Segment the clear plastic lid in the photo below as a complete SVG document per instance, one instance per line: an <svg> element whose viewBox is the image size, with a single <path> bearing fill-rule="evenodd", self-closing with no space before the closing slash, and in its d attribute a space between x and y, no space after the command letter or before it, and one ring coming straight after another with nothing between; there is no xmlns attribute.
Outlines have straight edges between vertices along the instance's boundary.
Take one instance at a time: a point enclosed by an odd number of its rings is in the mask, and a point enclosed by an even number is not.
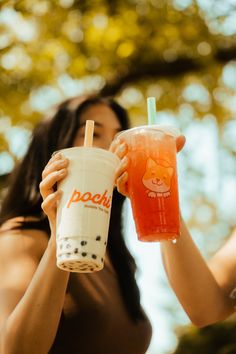
<svg viewBox="0 0 236 354"><path fill-rule="evenodd" d="M60 152L63 155L68 158L79 158L83 156L84 157L89 158L90 156L98 158L106 159L106 160L116 164L118 164L120 160L118 156L112 152L111 151L100 148L94 147L86 147L80 146L78 147L74 147L62 149L55 152L54 152L52 156L56 153Z"/></svg>
<svg viewBox="0 0 236 354"><path fill-rule="evenodd" d="M181 135L181 134L178 128L172 126L166 125L144 125L146 126L141 126L132 128L127 130L122 131L116 135L116 139L122 138L123 137L124 138L130 135L131 134L138 134L142 133L146 131L160 131L175 138L176 138Z"/></svg>

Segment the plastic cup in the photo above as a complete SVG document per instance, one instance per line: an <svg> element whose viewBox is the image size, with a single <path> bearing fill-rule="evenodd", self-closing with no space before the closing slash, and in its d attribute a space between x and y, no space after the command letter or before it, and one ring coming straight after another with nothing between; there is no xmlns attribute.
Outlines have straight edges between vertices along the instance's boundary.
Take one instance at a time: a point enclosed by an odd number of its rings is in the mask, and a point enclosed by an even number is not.
<svg viewBox="0 0 236 354"><path fill-rule="evenodd" d="M104 265L104 260L106 249L114 184L115 172L120 160L116 155L108 151L99 148L85 147L75 147L61 150L61 152L69 161L68 175L63 181L58 184L58 189L62 190L62 197L58 206L57 213L57 266L62 269L73 272L91 272L101 270Z"/></svg>
<svg viewBox="0 0 236 354"><path fill-rule="evenodd" d="M174 240L178 238L180 234L180 224L179 209L178 188L176 158L176 136L179 135L173 127L165 127L153 125L151 126L143 126L124 131L118 134L117 138L126 142L128 146L128 156L130 160L128 168L128 189L131 201L132 211L139 240L144 241L151 241Z"/></svg>

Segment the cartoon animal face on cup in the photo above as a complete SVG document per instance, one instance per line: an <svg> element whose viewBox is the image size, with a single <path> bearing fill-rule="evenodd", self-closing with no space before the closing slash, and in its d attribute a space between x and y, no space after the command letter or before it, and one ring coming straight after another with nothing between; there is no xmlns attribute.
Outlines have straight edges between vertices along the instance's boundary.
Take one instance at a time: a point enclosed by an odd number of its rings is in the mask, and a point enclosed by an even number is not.
<svg viewBox="0 0 236 354"><path fill-rule="evenodd" d="M174 171L173 167L167 165L166 161L161 162L157 162L151 158L148 158L146 166L146 169L144 174L142 180L143 185L147 188L147 193L148 197L154 198L157 197L166 197L170 196L171 184L171 182Z"/></svg>

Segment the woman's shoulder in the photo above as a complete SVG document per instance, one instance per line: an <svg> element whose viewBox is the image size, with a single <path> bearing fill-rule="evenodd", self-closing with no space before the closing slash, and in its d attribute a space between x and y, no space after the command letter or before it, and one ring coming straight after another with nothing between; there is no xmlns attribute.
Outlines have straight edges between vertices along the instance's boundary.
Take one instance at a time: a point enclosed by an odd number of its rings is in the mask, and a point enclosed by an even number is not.
<svg viewBox="0 0 236 354"><path fill-rule="evenodd" d="M17 217L7 220L0 228L0 257L6 256L10 254L12 255L16 255L20 253L27 253L39 259L41 258L47 246L48 240L48 234L44 231L32 228L33 229L21 229L22 222L28 221L28 220L24 217ZM29 221L31 221L33 221L31 217Z"/></svg>

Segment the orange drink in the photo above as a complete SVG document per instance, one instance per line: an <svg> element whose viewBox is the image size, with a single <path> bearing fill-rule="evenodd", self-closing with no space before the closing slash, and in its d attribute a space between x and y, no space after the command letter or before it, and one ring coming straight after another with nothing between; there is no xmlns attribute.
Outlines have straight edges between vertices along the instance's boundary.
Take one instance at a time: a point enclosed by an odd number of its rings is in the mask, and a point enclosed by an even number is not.
<svg viewBox="0 0 236 354"><path fill-rule="evenodd" d="M144 241L152 241L173 240L178 238L180 233L179 207L177 174L176 165L176 151L175 134L169 132L164 130L159 126L145 126L136 128L119 133L118 138L126 142L128 146L128 156L130 160L128 168L128 187L131 203L133 215L139 240Z"/></svg>

